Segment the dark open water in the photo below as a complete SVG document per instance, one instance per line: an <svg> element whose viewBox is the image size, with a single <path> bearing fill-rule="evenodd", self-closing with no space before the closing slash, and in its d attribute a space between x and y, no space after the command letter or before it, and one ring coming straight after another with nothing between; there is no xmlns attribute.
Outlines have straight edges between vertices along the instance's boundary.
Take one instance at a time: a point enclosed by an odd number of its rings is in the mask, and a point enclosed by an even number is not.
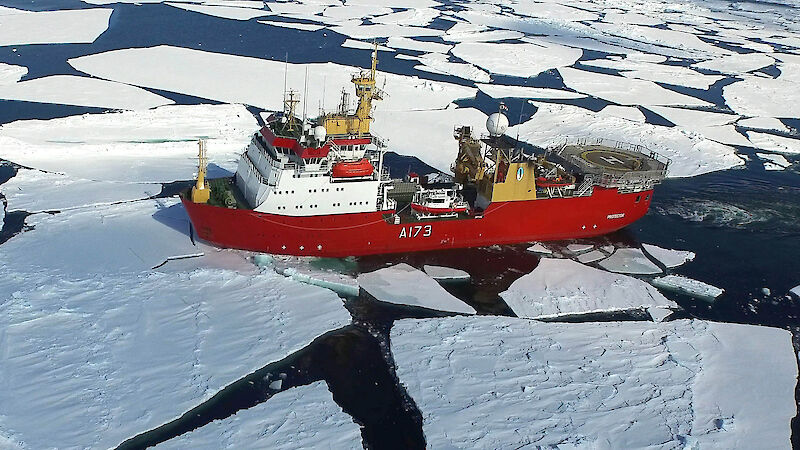
<svg viewBox="0 0 800 450"><path fill-rule="evenodd" d="M686 179L670 179L657 188L649 215L626 229L594 240L598 243L634 245L642 242L697 252L696 259L673 271L724 288L726 292L712 304L669 293L691 316L718 321L759 324L791 329L797 350L800 333L800 299L790 297L787 290L800 283L800 158L788 157L795 164L789 171L767 172L754 158L744 167ZM423 448L420 412L397 382L389 349L389 331L394 320L407 317L431 317L439 314L406 308L381 306L356 297L345 302L354 319L353 325L322 335L306 348L244 377L178 420L125 441L120 448L143 448L266 400L276 392L264 384L246 382L286 374L282 390L325 379L337 403L363 427L364 444L370 448ZM38 45L0 48L0 61L29 67L27 79L52 74L79 74L66 63L66 59L113 49L166 44L241 55L301 62L331 61L362 66L368 61L368 51L339 48L345 38L329 31L307 32L288 29L275 29L250 21L225 20L161 5L115 5L110 27L94 44ZM475 277L470 284L450 285L446 288L484 314L512 315L497 295L523 274L535 268L539 260L522 245L362 258L356 261L357 270L366 271L401 261L417 266L436 264L465 269ZM104 110L98 109L0 100L0 123L29 118L50 118ZM414 62L382 55L381 70L464 84L465 80L415 71ZM88 6L75 0L44 1L0 0L0 4L32 10L79 8ZM0 237L0 244L25 228L26 211L8 211ZM557 73L549 72L530 79L503 77L501 82L546 87L563 87ZM398 156L387 158L396 176L410 170L424 173L432 169L414 158ZM522 101L508 99L511 123L529 118L536 110ZM497 111L496 101L480 93L475 99L458 102L463 106L473 106L487 113ZM720 87L733 80L724 80L707 91L687 91L723 107ZM604 100L592 99L563 101L596 110L608 104ZM174 93L155 91L180 103L214 102ZM14 167L0 165L0 185L15 173ZM634 314L592 318L588 320L638 320ZM793 445L800 449L800 426L795 419L793 426ZM645 110L649 122L670 125L667 120ZM584 60L604 56L598 52L586 52ZM798 129L800 121L786 121L787 125ZM752 155L755 150L746 148L739 151Z"/></svg>

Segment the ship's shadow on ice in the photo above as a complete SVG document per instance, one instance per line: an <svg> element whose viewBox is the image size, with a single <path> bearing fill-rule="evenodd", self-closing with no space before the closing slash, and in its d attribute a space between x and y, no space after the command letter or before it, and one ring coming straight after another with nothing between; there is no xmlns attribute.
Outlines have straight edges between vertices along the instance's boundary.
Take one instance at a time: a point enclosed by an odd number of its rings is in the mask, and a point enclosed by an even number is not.
<svg viewBox="0 0 800 450"><path fill-rule="evenodd" d="M185 209L182 204L178 203L170 206L164 206L160 208L154 213L152 214L152 218L164 225L183 234L188 238L192 237L191 230L190 232L191 224Z"/></svg>

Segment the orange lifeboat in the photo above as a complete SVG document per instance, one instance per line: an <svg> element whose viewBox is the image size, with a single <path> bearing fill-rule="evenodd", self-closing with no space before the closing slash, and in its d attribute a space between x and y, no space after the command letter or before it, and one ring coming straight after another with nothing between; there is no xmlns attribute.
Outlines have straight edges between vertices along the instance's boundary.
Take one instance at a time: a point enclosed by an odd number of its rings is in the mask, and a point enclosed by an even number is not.
<svg viewBox="0 0 800 450"><path fill-rule="evenodd" d="M364 177L372 175L374 168L366 158L363 158L357 161L347 162L340 162L333 165L332 172L332 176L335 178L343 178Z"/></svg>

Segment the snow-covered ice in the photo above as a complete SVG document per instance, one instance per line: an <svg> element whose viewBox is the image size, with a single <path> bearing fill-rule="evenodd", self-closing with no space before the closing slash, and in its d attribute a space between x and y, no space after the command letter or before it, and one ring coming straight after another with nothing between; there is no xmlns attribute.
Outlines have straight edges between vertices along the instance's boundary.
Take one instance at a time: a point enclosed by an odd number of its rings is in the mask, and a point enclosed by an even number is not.
<svg viewBox="0 0 800 450"><path fill-rule="evenodd" d="M483 70L469 63L461 63L449 61L448 56L438 53L427 53L417 58L423 64L414 67L415 69L429 72L455 76L461 78L478 82L487 82L491 80L490 75Z"/></svg>
<svg viewBox="0 0 800 450"><path fill-rule="evenodd" d="M733 147L723 145L705 138L699 134L690 134L676 127L671 128L626 120L597 113L576 106L534 102L538 109L531 119L518 126L510 128L508 134L514 136L519 131L520 140L543 147L547 147L563 143L564 137L604 138L641 145L671 159L668 176L673 177L693 176L717 170L722 170L744 164L737 156Z"/></svg>
<svg viewBox="0 0 800 450"><path fill-rule="evenodd" d="M622 71L623 76L656 82L690 87L698 89L707 89L713 84L723 78L722 76L702 74L687 67L653 63L636 57L620 60L605 59L582 61L579 64L594 67L603 67Z"/></svg>
<svg viewBox="0 0 800 450"><path fill-rule="evenodd" d="M587 95L559 89L506 85L492 84L481 83L477 85L480 91L494 98L499 98L512 97L538 99L572 99L585 98Z"/></svg>
<svg viewBox="0 0 800 450"><path fill-rule="evenodd" d="M4 86L3 85L15 83L28 73L28 69L23 66L13 65L0 62L0 87Z"/></svg>
<svg viewBox="0 0 800 450"><path fill-rule="evenodd" d="M788 331L776 328L687 320L664 322L568 323L546 323L514 318L478 316L396 321L391 331L391 342L399 379L422 412L424 433L430 448L511 448L530 447L605 448L708 447L727 448L786 448L790 447L790 421L796 411L794 393L798 367Z"/></svg>
<svg viewBox="0 0 800 450"><path fill-rule="evenodd" d="M651 307L646 309L651 318L655 322L662 322L674 312L671 309L659 307Z"/></svg>
<svg viewBox="0 0 800 450"><path fill-rule="evenodd" d="M527 251L540 254L546 255L550 255L554 252L540 243L535 243L535 244L527 248Z"/></svg>
<svg viewBox="0 0 800 450"><path fill-rule="evenodd" d="M258 9L243 7L219 5L195 4L172 2L164 2L168 5L177 8L212 16L237 20L248 20L257 17L265 16L271 14L270 11Z"/></svg>
<svg viewBox="0 0 800 450"><path fill-rule="evenodd" d="M592 251L578 255L577 255L575 259L580 262L586 264L596 262L607 257L606 254L598 250L592 250Z"/></svg>
<svg viewBox="0 0 800 450"><path fill-rule="evenodd" d="M34 12L15 10L8 7L0 16L0 46L60 43L91 43L107 29L113 9L99 8Z"/></svg>
<svg viewBox="0 0 800 450"><path fill-rule="evenodd" d="M666 268L674 268L694 259L696 255L694 252L681 250L666 249L650 244L642 244L643 249L652 257L662 263Z"/></svg>
<svg viewBox="0 0 800 450"><path fill-rule="evenodd" d="M468 62L487 70L491 73L524 77L532 77L546 70L569 66L575 63L583 55L581 50L556 44L544 45L538 45L529 43L519 44L501 44L478 42L458 43L452 50L452 54Z"/></svg>
<svg viewBox="0 0 800 450"><path fill-rule="evenodd" d="M322 25L294 22L281 21L259 20L258 22L266 25L286 28L302 30L307 31L316 31L325 27Z"/></svg>
<svg viewBox="0 0 800 450"><path fill-rule="evenodd" d="M663 277L658 277L652 280L652 284L657 287L668 290L676 291L684 293L694 297L712 300L721 295L725 291L722 289L703 282L679 275L668 275Z"/></svg>
<svg viewBox="0 0 800 450"><path fill-rule="evenodd" d="M658 306L667 307L677 307L675 303L667 299L654 288L645 282L625 275L608 273L567 259L542 258L534 271L515 280L507 290L500 294L503 299L519 318L538 318L599 312L622 311Z"/></svg>
<svg viewBox="0 0 800 450"><path fill-rule="evenodd" d="M631 248L619 248L613 254L603 261L599 262L600 266L609 271L619 273L642 274L657 274L663 271L646 257L641 249Z"/></svg>
<svg viewBox="0 0 800 450"><path fill-rule="evenodd" d="M760 149L781 153L792 154L800 154L800 139L787 137L766 133L754 131L747 131L748 138L752 142L754 146Z"/></svg>
<svg viewBox="0 0 800 450"><path fill-rule="evenodd" d="M141 109L147 109L174 103L173 101L143 89L125 84L92 78L68 75L53 75L10 84L0 83L0 99L59 104L132 110Z"/></svg>
<svg viewBox="0 0 800 450"><path fill-rule="evenodd" d="M633 107L614 105L608 105L598 112L599 115L604 116L615 117L636 122L644 123L646 122L646 118L639 108Z"/></svg>
<svg viewBox="0 0 800 450"><path fill-rule="evenodd" d="M342 47L359 49L372 50L375 48L374 44L367 42L356 40L351 39L347 38L342 44ZM386 47L382 45L377 46L378 51L395 52L397 51L392 48Z"/></svg>
<svg viewBox="0 0 800 450"><path fill-rule="evenodd" d="M792 164L782 155L762 153L755 153L762 161L764 165L765 170L772 171L779 171L788 168Z"/></svg>
<svg viewBox="0 0 800 450"><path fill-rule="evenodd" d="M783 122L776 118L768 117L752 117L742 119L737 122L737 125L744 127L756 129L769 130L787 133L789 130Z"/></svg>
<svg viewBox="0 0 800 450"><path fill-rule="evenodd" d="M35 227L8 240L0 253L0 299L0 327L4 334L0 356L2 391L0 395L0 427L10 440L32 448L67 447L113 447L128 438L171 420L215 394L224 386L266 364L282 358L310 343L316 336L351 322L339 298L330 291L297 283L274 273L244 274L231 270L202 267L201 258L192 260L201 267L186 271L150 271L150 267L169 257L198 251L187 236L188 218L173 198L77 209L53 215L39 214L27 218Z"/></svg>
<svg viewBox="0 0 800 450"><path fill-rule="evenodd" d="M577 91L623 105L664 105L711 106L707 101L666 89L651 81L598 73L567 67L558 68L566 86Z"/></svg>
<svg viewBox="0 0 800 450"><path fill-rule="evenodd" d="M435 280L440 281L447 281L466 280L470 279L470 274L465 271L458 269L448 267L432 265L424 265L423 269L426 274Z"/></svg>
<svg viewBox="0 0 800 450"><path fill-rule="evenodd" d="M322 448L349 449L362 449L360 428L334 401L324 381L317 381L307 386L303 386L277 393L267 401L225 419L215 421L202 427L156 446L157 450L194 448L217 449L238 449L244 447L281 450Z"/></svg>
<svg viewBox="0 0 800 450"><path fill-rule="evenodd" d="M197 139L207 139L210 174L216 177L235 169L241 152L259 126L251 113L241 105L169 105L150 110L130 111L99 114L87 114L47 120L22 120L0 126L0 157L28 167L65 174L71 177L96 181L129 182L165 182L190 179L194 176L197 166Z"/></svg>
<svg viewBox="0 0 800 450"><path fill-rule="evenodd" d="M475 314L475 310L470 306L450 294L433 279L424 273L404 263L366 273L360 274L357 279L359 284L362 289L379 301L395 304L419 307L435 310L467 314Z"/></svg>
<svg viewBox="0 0 800 450"><path fill-rule="evenodd" d="M784 80L751 76L740 76L744 79L723 87L723 96L728 106L736 113L747 116L774 117L800 117L800 92L794 82Z"/></svg>
<svg viewBox="0 0 800 450"><path fill-rule="evenodd" d="M424 7L411 7L413 8L374 17L370 19L373 23L394 24L417 26L426 26L432 21L440 15L440 11L432 8Z"/></svg>
<svg viewBox="0 0 800 450"><path fill-rule="evenodd" d="M402 49L419 51L429 53L440 53L444 54L448 53L453 46L435 42L422 41L403 37L390 37L386 44L389 47L397 49Z"/></svg>
<svg viewBox="0 0 800 450"><path fill-rule="evenodd" d="M342 260L332 259L330 263L321 262L329 260L310 257L302 257L279 255L255 255L254 259L255 263L260 266L268 265L278 273L298 281L332 290L338 294L346 296L357 296L359 292L359 286L356 277L343 273L343 270L338 270L351 263L346 259Z"/></svg>
<svg viewBox="0 0 800 450"><path fill-rule="evenodd" d="M775 59L768 55L756 52L757 53L741 54L739 53L715 58L694 64L693 67L717 71L722 73L739 74L754 71L771 65L775 63Z"/></svg>
<svg viewBox="0 0 800 450"><path fill-rule="evenodd" d="M791 289L790 292L794 294L795 296L800 297L800 285L798 285Z"/></svg>
<svg viewBox="0 0 800 450"><path fill-rule="evenodd" d="M386 24L381 23L369 25L364 25L358 22L349 22L341 25L330 27L330 30L354 39L370 39L394 37L408 37L439 36L445 33L443 31L434 29L415 26L403 25L394 23Z"/></svg>
<svg viewBox="0 0 800 450"><path fill-rule="evenodd" d="M585 252L594 248L594 245L590 244L585 244L571 243L573 244L568 244L566 248L571 252L575 254Z"/></svg>

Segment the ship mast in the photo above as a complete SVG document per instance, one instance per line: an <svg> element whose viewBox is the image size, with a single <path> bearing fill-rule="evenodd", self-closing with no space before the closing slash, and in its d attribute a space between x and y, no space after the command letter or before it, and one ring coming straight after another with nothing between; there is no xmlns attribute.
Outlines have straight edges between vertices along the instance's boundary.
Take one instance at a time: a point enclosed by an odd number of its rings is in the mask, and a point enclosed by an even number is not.
<svg viewBox="0 0 800 450"><path fill-rule="evenodd" d="M196 183L192 190L191 196L194 203L207 203L210 197L210 189L205 180L207 173L207 158L206 153L205 140L202 139L198 141L199 150L198 155L198 174Z"/></svg>
<svg viewBox="0 0 800 450"><path fill-rule="evenodd" d="M348 114L347 107L348 97L343 90L342 101L338 113L326 116L324 125L329 136L338 135L362 135L370 133L370 125L373 100L381 100L384 92L376 86L377 48L376 42L373 50L370 69L354 75L351 80L355 87L355 92L358 99L358 104L354 114Z"/></svg>

